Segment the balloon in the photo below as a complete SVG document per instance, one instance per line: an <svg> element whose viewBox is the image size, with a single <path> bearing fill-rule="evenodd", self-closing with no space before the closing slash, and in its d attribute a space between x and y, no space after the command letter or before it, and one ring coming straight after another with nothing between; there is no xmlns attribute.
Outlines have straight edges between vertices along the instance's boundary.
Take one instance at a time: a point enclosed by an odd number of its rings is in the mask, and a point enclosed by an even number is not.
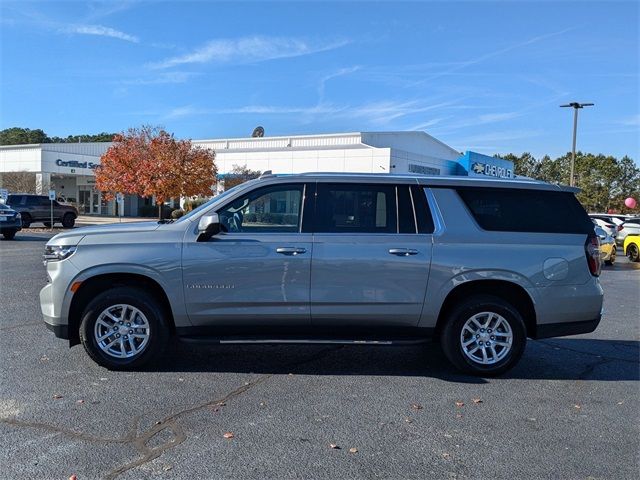
<svg viewBox="0 0 640 480"><path fill-rule="evenodd" d="M636 207L637 203L637 202L634 198L630 197L629 197L625 199L625 206L631 209L633 209Z"/></svg>

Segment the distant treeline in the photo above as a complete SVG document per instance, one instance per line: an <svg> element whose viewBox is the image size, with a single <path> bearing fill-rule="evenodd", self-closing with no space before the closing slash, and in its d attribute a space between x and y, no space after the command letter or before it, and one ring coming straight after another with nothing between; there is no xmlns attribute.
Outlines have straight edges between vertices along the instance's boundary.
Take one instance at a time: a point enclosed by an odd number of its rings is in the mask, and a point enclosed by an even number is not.
<svg viewBox="0 0 640 480"><path fill-rule="evenodd" d="M592 212L606 212L610 210L620 213L639 213L638 208L631 210L624 206L624 199L630 196L640 201L640 169L631 157L625 156L619 159L608 155L577 152L574 171L575 185L582 190L576 195L585 208ZM511 154L495 156L514 162L516 174L552 183L569 185L571 152L554 159L546 155L541 158L537 159L527 152L520 155Z"/></svg>
<svg viewBox="0 0 640 480"><path fill-rule="evenodd" d="M111 142L115 134L104 132L93 135L70 135L66 137L49 136L41 129L33 129L14 127L0 131L0 145L40 144L41 143L68 143L91 142Z"/></svg>

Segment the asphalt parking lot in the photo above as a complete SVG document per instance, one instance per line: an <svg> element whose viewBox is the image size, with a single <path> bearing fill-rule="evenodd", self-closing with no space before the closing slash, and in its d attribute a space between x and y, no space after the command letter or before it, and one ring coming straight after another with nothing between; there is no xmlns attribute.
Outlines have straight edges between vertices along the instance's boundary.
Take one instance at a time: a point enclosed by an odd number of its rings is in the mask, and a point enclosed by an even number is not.
<svg viewBox="0 0 640 480"><path fill-rule="evenodd" d="M69 349L66 342L55 338L42 324L37 296L46 279L41 254L48 234L22 233L13 241L0 241L0 470L2 478L65 479L74 474L80 479L107 478L131 479L146 478L501 478L636 479L640 465L640 265L619 257L617 266L605 267L601 278L605 293L605 316L597 331L586 335L530 342L519 366L500 378L484 379L459 375L446 362L436 345L408 347L247 346L175 345L155 369L128 373L110 372L91 362L80 346Z"/></svg>

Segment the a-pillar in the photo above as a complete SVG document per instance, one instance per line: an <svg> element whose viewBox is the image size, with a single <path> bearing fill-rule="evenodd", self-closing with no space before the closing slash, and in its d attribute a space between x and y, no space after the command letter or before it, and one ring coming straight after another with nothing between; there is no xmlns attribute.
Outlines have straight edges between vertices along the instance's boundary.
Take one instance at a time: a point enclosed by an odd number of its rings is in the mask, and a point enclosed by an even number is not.
<svg viewBox="0 0 640 480"><path fill-rule="evenodd" d="M40 172L36 174L36 193L42 195L47 195L51 185L51 174L47 172Z"/></svg>

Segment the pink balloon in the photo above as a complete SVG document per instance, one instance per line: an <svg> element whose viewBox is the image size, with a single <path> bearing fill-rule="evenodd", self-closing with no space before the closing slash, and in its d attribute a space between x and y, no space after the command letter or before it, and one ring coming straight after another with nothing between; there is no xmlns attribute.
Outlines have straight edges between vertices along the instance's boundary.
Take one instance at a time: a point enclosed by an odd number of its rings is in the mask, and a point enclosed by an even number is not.
<svg viewBox="0 0 640 480"><path fill-rule="evenodd" d="M637 202L634 198L630 197L629 197L625 199L625 206L631 209L633 209L636 207L637 203Z"/></svg>

